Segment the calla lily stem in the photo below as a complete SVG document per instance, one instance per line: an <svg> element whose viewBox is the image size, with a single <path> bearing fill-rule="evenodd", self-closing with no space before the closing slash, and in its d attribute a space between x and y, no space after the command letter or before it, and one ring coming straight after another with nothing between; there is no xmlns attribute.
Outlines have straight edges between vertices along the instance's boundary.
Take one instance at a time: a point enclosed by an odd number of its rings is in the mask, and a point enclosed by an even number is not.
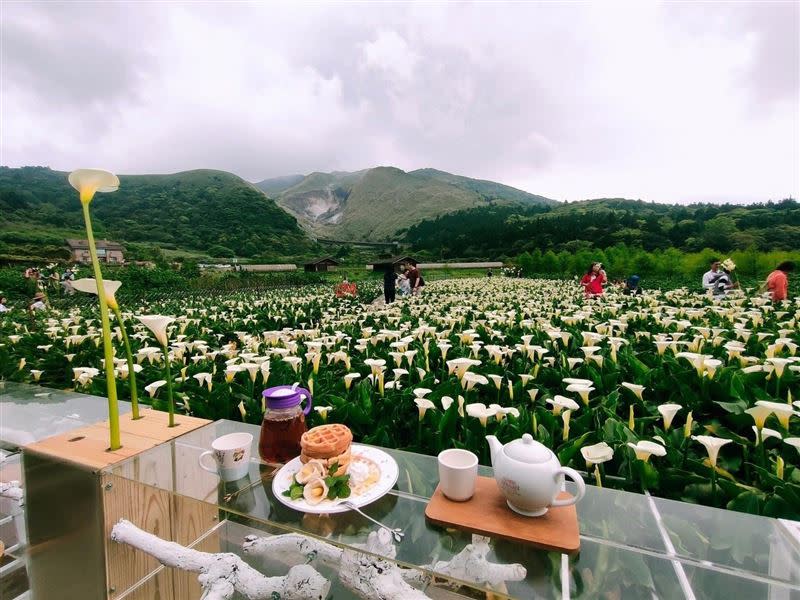
<svg viewBox="0 0 800 600"><path fill-rule="evenodd" d="M109 412L110 450L116 450L121 448L118 405L114 372L114 353L111 340L109 316L102 276L97 255L92 228L88 201L81 201L85 221L88 244L95 278L97 284L103 336L105 365Z"/></svg>
<svg viewBox="0 0 800 600"><path fill-rule="evenodd" d="M168 425L170 427L176 427L174 416L174 400L172 379L169 356L169 349L166 344L163 348L165 364L165 377L167 385L168 405L168 412L169 416Z"/></svg>
<svg viewBox="0 0 800 600"><path fill-rule="evenodd" d="M712 502L714 507L717 507L717 478L716 467L712 464L712 476L711 480L712 490Z"/></svg>
<svg viewBox="0 0 800 600"><path fill-rule="evenodd" d="M126 354L128 369L128 377L130 382L132 413L132 419L136 420L141 418L138 405L138 396L133 358L128 336L120 310L118 306L114 306L113 309L119 325L123 341Z"/></svg>

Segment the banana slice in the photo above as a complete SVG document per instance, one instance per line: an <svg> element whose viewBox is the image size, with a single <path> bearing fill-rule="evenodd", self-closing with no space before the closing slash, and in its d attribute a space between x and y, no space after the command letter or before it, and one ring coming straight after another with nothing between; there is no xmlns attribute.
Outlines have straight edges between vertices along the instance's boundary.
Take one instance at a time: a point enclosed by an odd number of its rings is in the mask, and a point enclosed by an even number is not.
<svg viewBox="0 0 800 600"><path fill-rule="evenodd" d="M318 504L327 497L328 491L328 487L325 482L321 477L316 477L307 483L304 488L303 493L304 498L309 504L314 505Z"/></svg>
<svg viewBox="0 0 800 600"><path fill-rule="evenodd" d="M295 480L300 484L308 484L312 479L324 477L325 473L324 469L321 463L314 460L312 460L302 466L300 470L295 475Z"/></svg>

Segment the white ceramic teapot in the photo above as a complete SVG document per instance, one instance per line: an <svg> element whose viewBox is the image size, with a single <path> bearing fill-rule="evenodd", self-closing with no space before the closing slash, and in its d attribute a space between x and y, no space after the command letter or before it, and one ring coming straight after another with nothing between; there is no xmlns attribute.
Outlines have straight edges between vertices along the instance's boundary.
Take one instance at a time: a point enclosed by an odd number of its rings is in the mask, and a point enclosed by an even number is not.
<svg viewBox="0 0 800 600"><path fill-rule="evenodd" d="M503 446L494 435L485 436L491 448L491 460L495 477L499 488L506 498L508 506L517 513L527 516L543 516L550 506L567 506L578 502L585 494L585 485L581 476L571 468L561 466L555 454L542 444L534 440L531 435L526 433L522 437ZM555 499L562 489L565 474L577 484L577 495L567 499Z"/></svg>

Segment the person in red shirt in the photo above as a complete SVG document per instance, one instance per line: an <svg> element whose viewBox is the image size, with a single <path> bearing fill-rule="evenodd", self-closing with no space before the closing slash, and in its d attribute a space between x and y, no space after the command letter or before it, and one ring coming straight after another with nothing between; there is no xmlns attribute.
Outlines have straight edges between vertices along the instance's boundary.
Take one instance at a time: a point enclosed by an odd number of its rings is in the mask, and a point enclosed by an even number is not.
<svg viewBox="0 0 800 600"><path fill-rule="evenodd" d="M406 268L406 275L409 281L412 295L419 295L421 292L421 288L425 285L424 280L417 266L409 263Z"/></svg>
<svg viewBox="0 0 800 600"><path fill-rule="evenodd" d="M589 268L580 283L584 288L586 297L595 297L603 294L603 286L607 281L606 274L601 263L595 262Z"/></svg>
<svg viewBox="0 0 800 600"><path fill-rule="evenodd" d="M770 294L774 303L788 299L788 273L792 272L795 266L792 261L784 261L778 265L774 271L769 274L764 285L766 289Z"/></svg>
<svg viewBox="0 0 800 600"><path fill-rule="evenodd" d="M336 286L335 290L335 294L337 298L348 297L356 297L358 293L356 284L350 283L346 277L345 277L341 283Z"/></svg>

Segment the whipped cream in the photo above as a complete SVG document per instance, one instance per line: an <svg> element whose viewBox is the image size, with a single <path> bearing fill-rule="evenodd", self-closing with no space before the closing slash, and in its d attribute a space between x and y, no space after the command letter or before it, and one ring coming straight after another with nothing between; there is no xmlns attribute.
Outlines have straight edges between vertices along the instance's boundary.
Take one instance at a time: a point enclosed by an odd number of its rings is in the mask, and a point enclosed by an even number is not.
<svg viewBox="0 0 800 600"><path fill-rule="evenodd" d="M353 461L349 466L348 472L350 476L350 480L353 485L358 485L364 482L369 475L369 466L361 462Z"/></svg>

